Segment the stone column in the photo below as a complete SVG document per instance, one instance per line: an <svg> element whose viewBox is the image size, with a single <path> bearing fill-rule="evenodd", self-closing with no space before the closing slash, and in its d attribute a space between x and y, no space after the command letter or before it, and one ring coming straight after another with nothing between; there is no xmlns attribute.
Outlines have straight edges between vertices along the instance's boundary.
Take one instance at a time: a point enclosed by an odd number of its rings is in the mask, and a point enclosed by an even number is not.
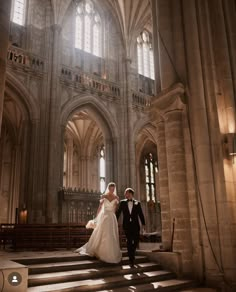
<svg viewBox="0 0 236 292"><path fill-rule="evenodd" d="M155 74L155 78L154 82L155 82L154 94L156 94L161 91L160 78L160 72L159 53L159 39L158 20L158 1L154 0L151 0L152 15L153 33L152 38L153 36L153 50L154 62Z"/></svg>
<svg viewBox="0 0 236 292"><path fill-rule="evenodd" d="M80 159L81 167L81 187L84 188L85 188L85 157L83 156L82 155Z"/></svg>
<svg viewBox="0 0 236 292"><path fill-rule="evenodd" d="M10 19L11 5L11 0L3 1L1 1L0 10L0 135L1 133L2 118L3 110L4 94L5 88L6 68L7 53L8 49L9 41Z"/></svg>
<svg viewBox="0 0 236 292"><path fill-rule="evenodd" d="M20 182L21 166L20 168L21 160L21 146L19 145L15 145L12 156L13 158L12 162L11 187L10 189L11 191L9 203L8 216L8 222L11 223L15 223L15 220L16 208L21 207L23 207L19 205L19 188Z"/></svg>
<svg viewBox="0 0 236 292"><path fill-rule="evenodd" d="M169 191L168 178L167 155L166 151L165 128L164 120L159 119L157 123L157 144L158 158L159 180L160 199L161 211L162 238L163 249L170 249L171 241L171 223L170 204Z"/></svg>
<svg viewBox="0 0 236 292"><path fill-rule="evenodd" d="M115 180L113 172L114 162L113 157L112 144L112 140L108 139L106 139L105 142L105 169L106 185L111 181L113 181Z"/></svg>
<svg viewBox="0 0 236 292"><path fill-rule="evenodd" d="M220 99L220 104L225 103L226 118L227 122L234 118L234 102L232 98L232 80L230 80L230 71L226 47L224 23L222 17L222 9L221 5L222 1L214 1L214 5L211 1L206 1L183 0L183 26L185 30L186 50L186 55L188 67L189 95L188 100L189 112L193 142L194 152L194 157L196 164L197 181L201 198L199 201L202 244L204 255L204 260L205 276L207 281L214 285L221 285L225 277L228 279L234 279L235 269L235 257L232 256L233 252L232 243L232 230L229 225L230 220L227 194L225 194L225 182L228 180L220 174L222 166L222 152L221 143L217 141L220 134L215 116L214 99L217 98L216 93L219 89L216 87L218 79L222 84L223 93ZM216 77L217 69L217 64L222 65L224 74ZM209 15L214 15L214 21L211 25L211 30L207 21ZM216 41L211 49L212 41L217 36ZM212 61L213 55L216 59L216 64ZM222 111L220 107L219 111L220 115ZM207 3L209 6L202 6Z"/></svg>
<svg viewBox="0 0 236 292"><path fill-rule="evenodd" d="M85 159L85 176L86 174L85 181L85 187L88 191L89 187L89 175L90 171L88 170L90 170L89 167L89 158L86 154Z"/></svg>
<svg viewBox="0 0 236 292"><path fill-rule="evenodd" d="M183 273L186 274L191 274L193 269L192 264L192 245L190 227L190 220L188 200L188 195L186 175L185 149L184 144L183 115L184 104L181 99L181 97L184 91L182 85L177 85L167 92L159 96L153 103L153 110L159 112L163 117L165 122L164 126L160 124L159 127L160 133L165 129L165 133L162 134L162 142L165 138L168 176L168 187L165 185L165 191L169 190L170 210L170 217L167 212L167 224L165 227L167 231L170 218L171 216L171 220L175 219L175 228L173 246L173 252L180 252L182 257ZM165 154L162 159L164 165L160 165L160 171L162 166L164 167L163 171L165 171Z"/></svg>
<svg viewBox="0 0 236 292"><path fill-rule="evenodd" d="M156 15L158 30L158 34L159 56L159 60L160 68L154 68L160 71L160 76L161 88L162 90L168 88L176 82L176 74L170 59L170 56L173 61L173 40L172 27L171 4L171 0L159 0L157 1L153 0L156 4Z"/></svg>
<svg viewBox="0 0 236 292"><path fill-rule="evenodd" d="M73 140L70 136L67 141L67 169L66 173L67 179L67 187L72 187L73 175L73 144Z"/></svg>
<svg viewBox="0 0 236 292"><path fill-rule="evenodd" d="M186 177L185 157L184 142L182 120L182 109L176 109L165 113L166 122L165 126L167 158L170 204L170 208L171 218L176 220L175 223L175 231L174 236L173 251L181 252L182 256L183 268L183 273L191 273L192 269L191 246L190 221L187 190Z"/></svg>
<svg viewBox="0 0 236 292"><path fill-rule="evenodd" d="M136 79L136 74L132 74L131 64L132 60L129 58L127 58L125 63L126 67L126 77L128 82L127 83L126 91L127 105L126 103L127 111L127 126L128 124L127 131L127 140L125 141L128 145L127 153L128 155L127 164L128 162L128 174L127 179L128 179L126 183L131 186L131 187L136 188L136 183L135 162L135 147L133 139L132 140L133 134L132 136L133 130L133 115L132 102L133 104L131 91L132 85L132 81L135 77Z"/></svg>
<svg viewBox="0 0 236 292"><path fill-rule="evenodd" d="M61 142L60 133L61 135L60 120L60 107L59 80L59 57L61 46L61 26L57 25L52 25L53 35L53 42L51 66L51 82L50 101L49 124L49 142L48 146L49 148L48 171L47 199L46 206L46 223L56 223L58 220L58 192L60 185L61 159L60 152L62 148L60 144Z"/></svg>

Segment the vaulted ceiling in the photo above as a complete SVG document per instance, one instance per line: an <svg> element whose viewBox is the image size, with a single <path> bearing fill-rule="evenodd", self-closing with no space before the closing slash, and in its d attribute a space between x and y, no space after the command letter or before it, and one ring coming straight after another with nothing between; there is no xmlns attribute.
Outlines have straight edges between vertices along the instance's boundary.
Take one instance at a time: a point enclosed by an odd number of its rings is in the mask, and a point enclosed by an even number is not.
<svg viewBox="0 0 236 292"><path fill-rule="evenodd" d="M73 137L75 143L79 146L80 150L81 151L85 153L89 153L93 152L93 148L95 147L100 144L103 140L103 136L101 128L98 125L89 115L86 111L81 111L75 114L74 114L72 118L68 121L67 128L68 133ZM92 144L94 147L91 147ZM92 148L90 149L87 148Z"/></svg>
<svg viewBox="0 0 236 292"><path fill-rule="evenodd" d="M130 45L132 40L132 37L136 37L137 33L141 31L144 27L150 24L151 20L151 9L149 0L107 0L113 8L117 16L122 34L126 47L129 56Z"/></svg>

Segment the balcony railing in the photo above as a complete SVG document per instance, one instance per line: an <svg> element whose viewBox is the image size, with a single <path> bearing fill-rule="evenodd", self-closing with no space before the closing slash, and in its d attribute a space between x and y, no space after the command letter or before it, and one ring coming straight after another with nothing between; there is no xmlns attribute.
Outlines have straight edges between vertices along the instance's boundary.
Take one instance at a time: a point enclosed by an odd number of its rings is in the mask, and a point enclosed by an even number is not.
<svg viewBox="0 0 236 292"><path fill-rule="evenodd" d="M61 72L61 81L69 84L76 88L81 88L84 90L89 89L97 92L98 94L103 95L107 95L115 97L119 97L120 95L120 87L116 84L107 80L103 79L95 74L91 74L83 72L79 70L72 70L66 67L62 67Z"/></svg>
<svg viewBox="0 0 236 292"><path fill-rule="evenodd" d="M25 69L28 70L37 71L35 72L43 73L45 70L45 63L44 59L40 58L37 56L33 54L29 53L22 49L17 47L11 46L8 50L7 58L8 62L8 64L13 65L15 65Z"/></svg>
<svg viewBox="0 0 236 292"><path fill-rule="evenodd" d="M83 72L79 69L72 69L63 65L60 72L60 80L65 84L84 91L87 90L91 92L95 92L99 95L103 95L117 99L121 96L121 91L120 86L115 83L108 80L104 79L99 76L95 74L91 74ZM14 46L11 46L8 51L7 59L9 65L16 66L25 70L41 73L46 72L46 64L45 60L33 54L29 53L22 49ZM150 107L151 103L152 97L144 93L132 90L132 97L133 107L137 109L144 109Z"/></svg>
<svg viewBox="0 0 236 292"><path fill-rule="evenodd" d="M151 103L153 97L141 92L136 91L132 90L132 98L133 106L137 108L141 108L143 109L147 107L150 107Z"/></svg>

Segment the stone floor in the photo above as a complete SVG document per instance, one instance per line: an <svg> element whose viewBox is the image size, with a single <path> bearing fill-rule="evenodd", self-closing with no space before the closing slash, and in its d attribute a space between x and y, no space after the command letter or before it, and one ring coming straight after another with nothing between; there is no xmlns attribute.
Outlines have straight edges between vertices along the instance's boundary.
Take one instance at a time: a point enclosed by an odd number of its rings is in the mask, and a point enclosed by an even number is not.
<svg viewBox="0 0 236 292"><path fill-rule="evenodd" d="M1 249L0 250L0 258L5 260L7 259L12 260L10 259L25 258L33 258L48 257L63 256L67 256L74 255L74 254L73 250L67 250L61 249L63 250L47 251L41 251L43 250L37 251L15 251L9 248L5 249L7 250Z"/></svg>

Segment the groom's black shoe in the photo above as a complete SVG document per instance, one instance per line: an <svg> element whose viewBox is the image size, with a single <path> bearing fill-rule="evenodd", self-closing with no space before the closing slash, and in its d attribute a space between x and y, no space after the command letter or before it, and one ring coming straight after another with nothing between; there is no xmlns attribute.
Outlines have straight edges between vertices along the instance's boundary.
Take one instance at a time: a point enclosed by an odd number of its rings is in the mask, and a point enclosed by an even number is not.
<svg viewBox="0 0 236 292"><path fill-rule="evenodd" d="M130 260L130 267L133 268L134 266L134 260Z"/></svg>

